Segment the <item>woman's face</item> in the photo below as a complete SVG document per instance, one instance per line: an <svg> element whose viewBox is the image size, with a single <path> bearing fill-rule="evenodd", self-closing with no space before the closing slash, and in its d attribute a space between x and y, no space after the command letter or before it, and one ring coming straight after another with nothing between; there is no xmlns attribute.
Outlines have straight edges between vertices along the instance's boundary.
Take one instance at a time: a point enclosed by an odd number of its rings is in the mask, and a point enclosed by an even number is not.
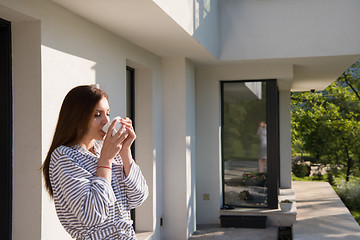
<svg viewBox="0 0 360 240"><path fill-rule="evenodd" d="M102 140L104 139L106 134L102 131L103 126L108 122L109 122L109 114L110 110L108 101L104 96L99 102L96 107L95 114L92 121L91 121L89 129L85 137L86 138L90 140L94 139L97 140Z"/></svg>

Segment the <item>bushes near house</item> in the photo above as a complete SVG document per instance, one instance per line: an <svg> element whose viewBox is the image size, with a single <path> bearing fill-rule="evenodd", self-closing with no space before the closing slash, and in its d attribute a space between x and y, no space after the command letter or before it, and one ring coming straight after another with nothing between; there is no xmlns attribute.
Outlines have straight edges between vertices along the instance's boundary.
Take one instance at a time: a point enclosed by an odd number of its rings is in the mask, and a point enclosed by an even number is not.
<svg viewBox="0 0 360 240"><path fill-rule="evenodd" d="M352 177L347 183L344 176L335 177L330 172L320 177L315 175L310 177L306 176L301 178L294 175L292 177L292 181L326 181L330 183L335 191L343 202L344 204L349 210L356 221L360 224L360 178Z"/></svg>
<svg viewBox="0 0 360 240"><path fill-rule="evenodd" d="M292 172L296 177L303 178L310 175L310 166L304 163L294 163L292 166Z"/></svg>
<svg viewBox="0 0 360 240"><path fill-rule="evenodd" d="M360 225L360 178L351 178L348 183L342 179L337 179L335 184L334 189L338 195L352 214L356 220Z"/></svg>
<svg viewBox="0 0 360 240"><path fill-rule="evenodd" d="M298 177L294 175L292 175L292 181L327 181L326 178L327 180L327 175L320 175L322 176L316 175L312 176Z"/></svg>

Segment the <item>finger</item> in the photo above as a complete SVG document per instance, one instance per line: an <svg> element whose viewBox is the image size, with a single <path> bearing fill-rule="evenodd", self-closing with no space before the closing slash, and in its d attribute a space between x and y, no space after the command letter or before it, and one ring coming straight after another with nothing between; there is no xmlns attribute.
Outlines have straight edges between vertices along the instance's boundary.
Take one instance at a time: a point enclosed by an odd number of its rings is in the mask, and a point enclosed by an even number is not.
<svg viewBox="0 0 360 240"><path fill-rule="evenodd" d="M126 124L132 124L132 120L130 118L126 117L121 119L121 123Z"/></svg>
<svg viewBox="0 0 360 240"><path fill-rule="evenodd" d="M132 127L128 127L127 125L126 129L127 137L126 136L126 141L130 140L128 141L133 142L136 138L136 136L135 132Z"/></svg>
<svg viewBox="0 0 360 240"><path fill-rule="evenodd" d="M135 135L135 133L134 129L132 125L128 126L125 126L126 131L130 133L128 134Z"/></svg>
<svg viewBox="0 0 360 240"><path fill-rule="evenodd" d="M109 127L108 132L111 132L111 134L117 123L117 120L116 119L114 120L113 121Z"/></svg>
<svg viewBox="0 0 360 240"><path fill-rule="evenodd" d="M121 122L123 125L132 126L132 120L129 118L123 118L121 121Z"/></svg>
<svg viewBox="0 0 360 240"><path fill-rule="evenodd" d="M120 128L113 137L116 139L120 138L121 134L125 132L125 127L122 123Z"/></svg>
<svg viewBox="0 0 360 240"><path fill-rule="evenodd" d="M106 133L106 135L105 139L113 137L112 136L113 129L115 128L115 127L117 123L117 122L115 119L110 125ZM108 134L109 133L111 134Z"/></svg>
<svg viewBox="0 0 360 240"><path fill-rule="evenodd" d="M128 132L124 132L118 139L117 137L116 143L119 144L123 144L124 142L128 137L129 133Z"/></svg>
<svg viewBox="0 0 360 240"><path fill-rule="evenodd" d="M132 125L130 124L123 124L124 127L127 132L129 130L134 131L134 129Z"/></svg>
<svg viewBox="0 0 360 240"><path fill-rule="evenodd" d="M122 129L123 133L127 133L126 137L127 135L127 138L130 134L131 137L135 136L135 132L133 126L130 124L125 124L125 122L122 126Z"/></svg>

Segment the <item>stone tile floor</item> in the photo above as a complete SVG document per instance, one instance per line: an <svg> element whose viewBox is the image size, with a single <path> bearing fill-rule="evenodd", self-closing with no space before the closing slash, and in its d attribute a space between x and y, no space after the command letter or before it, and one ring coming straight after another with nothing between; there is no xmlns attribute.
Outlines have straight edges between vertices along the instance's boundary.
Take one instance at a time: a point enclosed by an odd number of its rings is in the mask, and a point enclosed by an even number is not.
<svg viewBox="0 0 360 240"><path fill-rule="evenodd" d="M325 182L293 182L293 189L295 193L297 208L297 216L295 224L293 226L293 239L296 240L346 240L360 240L360 227L330 185ZM231 240L235 239L248 240L273 240L278 239L278 227L268 227L264 229L236 228L222 228L217 225L208 225L204 226L198 226L198 230L188 240Z"/></svg>

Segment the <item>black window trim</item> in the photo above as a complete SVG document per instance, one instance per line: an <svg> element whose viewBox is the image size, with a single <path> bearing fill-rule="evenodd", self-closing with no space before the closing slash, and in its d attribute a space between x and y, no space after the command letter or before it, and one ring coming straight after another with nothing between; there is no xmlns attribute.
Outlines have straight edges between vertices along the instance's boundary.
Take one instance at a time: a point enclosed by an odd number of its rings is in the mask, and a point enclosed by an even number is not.
<svg viewBox="0 0 360 240"><path fill-rule="evenodd" d="M223 142L224 106L224 84L228 83L245 82L267 82L266 93L267 98L266 105L266 113L268 129L267 139L268 147L268 153L267 170L268 168L267 185L268 189L267 190L268 197L267 202L267 208L273 209L277 209L278 207L279 184L280 180L280 172L279 165L280 167L279 136L279 93L276 79L254 79L250 80L224 80L220 81L221 111L221 165L222 169L221 170L222 174L221 179L222 185L222 200L224 205L225 200L224 187L224 167Z"/></svg>

